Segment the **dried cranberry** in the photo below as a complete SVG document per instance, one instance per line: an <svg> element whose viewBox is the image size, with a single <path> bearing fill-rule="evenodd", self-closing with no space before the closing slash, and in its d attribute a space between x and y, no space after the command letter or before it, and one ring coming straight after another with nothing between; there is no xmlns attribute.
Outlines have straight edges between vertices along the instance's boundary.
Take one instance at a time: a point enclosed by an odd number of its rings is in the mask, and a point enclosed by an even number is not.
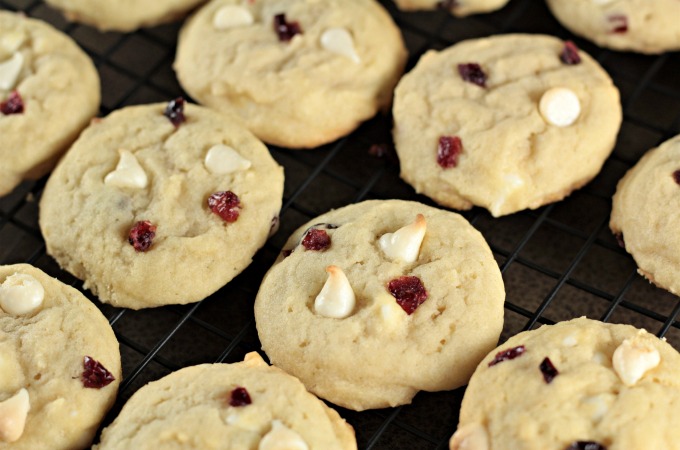
<svg viewBox="0 0 680 450"><path fill-rule="evenodd" d="M514 359L522 355L525 351L525 345L520 346L505 350L497 353L493 360L488 364L489 367L493 366L501 362Z"/></svg>
<svg viewBox="0 0 680 450"><path fill-rule="evenodd" d="M331 244L331 238L325 230L321 230L313 228L307 232L302 240L302 245L308 250L319 251L323 251L327 249Z"/></svg>
<svg viewBox="0 0 680 450"><path fill-rule="evenodd" d="M269 237L270 237L277 233L279 229L280 224L280 220L278 216L274 216L276 217L273 217L270 225L270 230L268 236Z"/></svg>
<svg viewBox="0 0 680 450"><path fill-rule="evenodd" d="M575 65L580 63L581 59L578 52L579 50L575 43L572 41L565 41L563 50L560 54L560 58L562 62L568 65Z"/></svg>
<svg viewBox="0 0 680 450"><path fill-rule="evenodd" d="M626 15L619 14L609 16L607 20L613 25L609 32L616 34L622 34L628 32L628 20Z"/></svg>
<svg viewBox="0 0 680 450"><path fill-rule="evenodd" d="M185 101L183 97L179 97L169 102L165 110L164 114L176 128L181 124L186 121L184 113L184 107Z"/></svg>
<svg viewBox="0 0 680 450"><path fill-rule="evenodd" d="M22 98L16 90L11 92L6 100L0 103L0 112L5 115L19 114L24 112L24 103Z"/></svg>
<svg viewBox="0 0 680 450"><path fill-rule="evenodd" d="M237 387L231 391L230 396L229 403L231 406L238 407L250 405L252 402L249 394L245 387Z"/></svg>
<svg viewBox="0 0 680 450"><path fill-rule="evenodd" d="M578 441L573 443L567 448L564 450L607 450L605 446L593 441Z"/></svg>
<svg viewBox="0 0 680 450"><path fill-rule="evenodd" d="M81 378L84 387L100 389L106 386L115 380L115 377L100 363L89 356L85 356L83 362L84 369Z"/></svg>
<svg viewBox="0 0 680 450"><path fill-rule="evenodd" d="M461 139L457 136L441 136L439 139L437 155L437 163L443 168L455 168L458 164L458 158L463 150Z"/></svg>
<svg viewBox="0 0 680 450"><path fill-rule="evenodd" d="M234 222L238 219L240 212L240 201L237 195L230 191L222 191L212 194L208 199L208 205L212 212L216 214L227 222Z"/></svg>
<svg viewBox="0 0 680 450"><path fill-rule="evenodd" d="M134 248L138 252L146 252L151 247L157 227L149 221L137 221L129 232L128 241Z"/></svg>
<svg viewBox="0 0 680 450"><path fill-rule="evenodd" d="M482 70L480 65L476 63L469 63L465 64L458 64L458 70L461 76L464 80L472 83L477 85L481 87L486 87L486 82L487 78L486 74Z"/></svg>
<svg viewBox="0 0 680 450"><path fill-rule="evenodd" d="M680 185L680 170L676 170L672 175L675 182Z"/></svg>
<svg viewBox="0 0 680 450"><path fill-rule="evenodd" d="M286 258L289 256L293 253L293 250L287 249L289 250L283 250L282 253L283 257Z"/></svg>
<svg viewBox="0 0 680 450"><path fill-rule="evenodd" d="M617 243L621 248L625 249L625 243L624 238L622 233L618 233L614 235L617 241Z"/></svg>
<svg viewBox="0 0 680 450"><path fill-rule="evenodd" d="M558 370L556 369L548 357L547 357L540 363L539 367L542 373L546 383L551 383L555 377L559 374Z"/></svg>
<svg viewBox="0 0 680 450"><path fill-rule="evenodd" d="M439 9L450 10L458 6L458 0L442 0L437 3L437 6Z"/></svg>
<svg viewBox="0 0 680 450"><path fill-rule="evenodd" d="M287 22L286 18L284 13L274 16L274 29L278 36L279 40L285 42L289 41L296 35L302 33L302 30L298 22Z"/></svg>
<svg viewBox="0 0 680 450"><path fill-rule="evenodd" d="M408 315L410 315L427 299L428 294L420 279L414 276L402 276L389 282L388 289L397 302Z"/></svg>

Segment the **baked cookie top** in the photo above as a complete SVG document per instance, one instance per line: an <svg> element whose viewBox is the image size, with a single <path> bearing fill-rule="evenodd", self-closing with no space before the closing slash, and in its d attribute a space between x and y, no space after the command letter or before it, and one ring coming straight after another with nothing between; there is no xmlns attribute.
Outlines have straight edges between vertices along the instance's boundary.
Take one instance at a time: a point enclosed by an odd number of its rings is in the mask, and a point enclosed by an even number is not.
<svg viewBox="0 0 680 450"><path fill-rule="evenodd" d="M277 368L266 364L258 354L253 352L248 354L243 362L231 364L208 364L185 368L147 385L135 393L126 404L117 419L103 431L100 444L93 448L100 450L125 449L235 449L269 450L286 449L304 450L309 449L352 450L357 448L353 429L337 413L307 391L300 381Z"/></svg>
<svg viewBox="0 0 680 450"><path fill-rule="evenodd" d="M67 36L46 23L14 13L0 10L0 134L2 141L0 148L0 195L7 194L25 178L38 178L47 173L88 122L98 111L100 100L100 86L97 72L88 56Z"/></svg>
<svg viewBox="0 0 680 450"><path fill-rule="evenodd" d="M370 0L259 0L253 3L239 0L213 0L187 21L180 34L175 67L179 81L187 92L200 103L213 108L238 113L252 132L266 142L290 148L311 148L330 142L351 132L363 121L374 116L378 109L387 109L391 102L392 92L402 72L407 54L400 32L389 15L378 2Z"/></svg>
<svg viewBox="0 0 680 450"><path fill-rule="evenodd" d="M148 27L175 20L182 17L193 8L206 0L68 0L46 0L46 3L58 9L62 10L69 20L80 22L96 27L103 31L114 30L124 32L134 31L139 28Z"/></svg>
<svg viewBox="0 0 680 450"><path fill-rule="evenodd" d="M181 304L199 301L219 289L250 264L252 256L263 245L280 210L283 190L283 170L271 157L266 147L232 118L208 109L184 103L179 99L173 102L124 108L91 125L64 157L48 181L40 203L40 225L49 254L65 269L84 281L85 288L91 289L103 302L135 309L171 304Z"/></svg>
<svg viewBox="0 0 680 450"><path fill-rule="evenodd" d="M509 0L395 0L395 2L400 9L408 11L417 10L422 10L445 9L455 16L462 17L473 14L491 12L499 9L506 5Z"/></svg>
<svg viewBox="0 0 680 450"><path fill-rule="evenodd" d="M0 266L0 449L27 450L50 449L83 449L89 446L106 412L113 404L122 375L118 343L108 322L99 310L79 292L27 264Z"/></svg>
<svg viewBox="0 0 680 450"><path fill-rule="evenodd" d="M576 34L584 37L601 46L619 50L626 50L653 54L680 49L680 4L675 0L547 0L548 5L555 16L563 25Z"/></svg>
<svg viewBox="0 0 680 450"><path fill-rule="evenodd" d="M656 448L672 450L680 448L677 420L680 414L680 355L670 345L651 334L628 325L606 324L584 318L580 318L516 335L490 353L480 364L469 383L461 407L459 428L450 441L451 450L473 449L554 450L644 450Z"/></svg>
<svg viewBox="0 0 680 450"><path fill-rule="evenodd" d="M626 250L632 255L638 266L638 272L655 284L680 296L680 257L677 252L680 247L680 237L677 232L677 216L680 209L680 136L676 136L648 152L619 182L613 201L613 207L610 222L610 227L614 233L622 235Z"/></svg>
<svg viewBox="0 0 680 450"><path fill-rule="evenodd" d="M391 200L363 202L326 213L299 228L287 242L282 255L265 276L255 301L256 324L263 348L274 364L301 379L311 392L336 404L356 410L393 406L408 403L419 390L436 391L451 389L465 384L482 356L496 345L503 323L504 287L498 266L481 234L459 215L413 202Z"/></svg>
<svg viewBox="0 0 680 450"><path fill-rule="evenodd" d="M486 208L496 217L559 200L594 177L613 148L622 117L618 91L605 71L589 56L574 45L549 36L514 34L464 41L440 52L429 51L420 60L414 69L401 80L395 92L393 135L401 166L401 177L416 189L443 205L459 209L470 209L474 204Z"/></svg>

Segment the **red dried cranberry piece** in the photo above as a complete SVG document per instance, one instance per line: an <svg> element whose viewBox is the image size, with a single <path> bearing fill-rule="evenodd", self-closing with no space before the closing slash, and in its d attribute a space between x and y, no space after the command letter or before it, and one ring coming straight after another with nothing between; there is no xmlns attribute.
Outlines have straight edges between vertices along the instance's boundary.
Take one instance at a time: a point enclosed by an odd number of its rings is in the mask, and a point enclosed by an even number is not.
<svg viewBox="0 0 680 450"><path fill-rule="evenodd" d="M213 194L208 198L208 205L212 212L216 214L225 221L230 223L234 222L239 218L240 210L240 201L237 195L230 191L221 191Z"/></svg>
<svg viewBox="0 0 680 450"><path fill-rule="evenodd" d="M575 43L572 41L565 41L563 50L560 54L560 58L562 62L568 65L575 65L580 63L581 59L578 52L579 50Z"/></svg>
<svg viewBox="0 0 680 450"><path fill-rule="evenodd" d="M485 88L486 84L487 77L481 68L480 64L474 63L469 63L465 64L458 64L458 70L461 76L464 80Z"/></svg>
<svg viewBox="0 0 680 450"><path fill-rule="evenodd" d="M100 363L89 356L85 356L83 362L84 369L81 378L84 387L100 389L106 386L115 380L115 377Z"/></svg>
<svg viewBox="0 0 680 450"><path fill-rule="evenodd" d="M428 294L424 286L419 278L414 276L402 276L389 282L388 289L397 302L408 315L410 315L427 299Z"/></svg>
<svg viewBox="0 0 680 450"><path fill-rule="evenodd" d="M286 18L284 13L274 16L274 29L278 36L279 40L283 42L287 42L291 40L295 35L303 33L298 21L297 22L287 22Z"/></svg>
<svg viewBox="0 0 680 450"><path fill-rule="evenodd" d="M22 98L16 90L11 92L6 100L0 103L0 112L5 115L19 114L24 112L24 103Z"/></svg>
<svg viewBox="0 0 680 450"><path fill-rule="evenodd" d="M186 121L184 113L184 107L185 101L183 97L179 97L171 101L170 101L166 107L164 114L176 128L181 124Z"/></svg>
<svg viewBox="0 0 680 450"><path fill-rule="evenodd" d="M541 363L539 367L543 375L544 379L546 383L550 384L553 380L559 373L547 356Z"/></svg>
<svg viewBox="0 0 680 450"><path fill-rule="evenodd" d="M625 249L625 243L624 238L622 233L618 233L614 235L617 241L617 243L621 248Z"/></svg>
<svg viewBox="0 0 680 450"><path fill-rule="evenodd" d="M151 247L157 227L149 221L137 221L129 232L128 240L137 252L146 252Z"/></svg>
<svg viewBox="0 0 680 450"><path fill-rule="evenodd" d="M627 16L620 14L612 15L607 18L612 27L609 32L616 34L622 34L628 32L628 21Z"/></svg>
<svg viewBox="0 0 680 450"><path fill-rule="evenodd" d="M672 175L675 182L680 185L680 170L676 170Z"/></svg>
<svg viewBox="0 0 680 450"><path fill-rule="evenodd" d="M437 162L444 169L457 167L458 163L458 158L463 150L461 139L457 136L441 136L439 139L437 155Z"/></svg>
<svg viewBox="0 0 680 450"><path fill-rule="evenodd" d="M283 257L286 258L289 256L293 253L293 250L287 249L289 250L283 250L282 253Z"/></svg>
<svg viewBox="0 0 680 450"><path fill-rule="evenodd" d="M307 232L302 240L302 245L308 250L319 251L323 251L327 249L331 244L331 238L325 230L315 229L317 228L312 228Z"/></svg>
<svg viewBox="0 0 680 450"><path fill-rule="evenodd" d="M229 403L231 406L238 407L250 405L252 402L249 394L245 387L237 387L231 391L230 396Z"/></svg>
<svg viewBox="0 0 680 450"><path fill-rule="evenodd" d="M605 446L593 441L578 441L573 443L567 448L564 450L607 450Z"/></svg>
<svg viewBox="0 0 680 450"><path fill-rule="evenodd" d="M450 10L458 6L458 0L442 0L437 3L437 6L439 9Z"/></svg>
<svg viewBox="0 0 680 450"><path fill-rule="evenodd" d="M525 351L525 346L521 344L520 346L505 350L497 353L495 357L488 365L490 367L507 360L511 360L516 358L522 355Z"/></svg>

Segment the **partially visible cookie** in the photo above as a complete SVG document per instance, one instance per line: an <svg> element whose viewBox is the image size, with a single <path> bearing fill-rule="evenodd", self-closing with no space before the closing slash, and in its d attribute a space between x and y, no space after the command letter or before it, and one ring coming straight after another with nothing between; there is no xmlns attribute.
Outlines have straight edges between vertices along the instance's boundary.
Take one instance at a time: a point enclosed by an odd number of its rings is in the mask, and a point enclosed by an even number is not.
<svg viewBox="0 0 680 450"><path fill-rule="evenodd" d="M676 295L680 295L680 236L677 231L677 222L680 217L680 136L676 136L648 152L619 182L614 196L610 224L613 233L620 235L627 251L632 255L638 266L638 272L652 282Z"/></svg>
<svg viewBox="0 0 680 450"><path fill-rule="evenodd" d="M379 109L389 109L394 87L402 73L406 58L406 50L399 30L383 7L375 0L259 0L255 2L244 2L240 0L213 0L187 21L180 34L175 68L179 80L185 90L200 103L215 109L237 113L252 132L265 142L291 148L312 148L335 140L351 132L362 122L374 116Z"/></svg>
<svg viewBox="0 0 680 450"><path fill-rule="evenodd" d="M391 200L363 202L326 213L299 228L287 241L282 255L265 276L255 301L255 319L262 347L274 364L301 379L310 391L333 403L356 410L387 407L409 403L418 390L437 391L452 389L465 384L482 356L496 345L503 323L504 287L499 269L484 238L462 216L413 202Z"/></svg>
<svg viewBox="0 0 680 450"><path fill-rule="evenodd" d="M353 429L337 413L307 391L300 381L275 367L267 365L258 354L253 352L248 354L243 362L231 364L208 364L185 368L147 385L136 392L125 405L117 419L103 431L100 444L93 448L100 450L157 449L209 450L213 449L304 450L310 449L355 450L357 446Z"/></svg>
<svg viewBox="0 0 680 450"><path fill-rule="evenodd" d="M106 412L113 405L121 378L121 365L118 343L109 323L99 310L79 292L27 264L0 266L0 449L37 450L81 449L88 448Z"/></svg>
<svg viewBox="0 0 680 450"><path fill-rule="evenodd" d="M586 38L601 46L619 50L625 50L653 54L680 49L680 3L676 0L547 0L548 5L555 16L563 25L576 34Z"/></svg>
<svg viewBox="0 0 680 450"><path fill-rule="evenodd" d="M680 433L677 422L680 412L680 354L667 343L651 334L628 325L616 325L580 318L516 335L490 353L480 364L469 383L462 404L458 429L449 442L451 450L473 449L478 450L618 450L680 449Z"/></svg>
<svg viewBox="0 0 680 450"><path fill-rule="evenodd" d="M0 146L0 196L9 193L24 179L36 179L46 174L98 110L100 101L100 88L98 74L90 59L76 44L72 39L44 22L6 11L0 11L0 135L2 142Z"/></svg>
<svg viewBox="0 0 680 450"><path fill-rule="evenodd" d="M473 14L492 12L505 6L509 0L394 0L399 8L406 11L419 10L424 10L443 9L448 11L455 16L462 17Z"/></svg>
<svg viewBox="0 0 680 450"><path fill-rule="evenodd" d="M65 269L84 281L84 286L106 303L136 309L171 304L182 304L199 301L219 289L250 264L254 254L265 242L273 225L277 222L283 194L283 170L272 158L264 145L231 117L177 99L169 104L145 105L125 108L93 123L67 153L49 179L40 202L40 225L49 254Z"/></svg>
<svg viewBox="0 0 680 450"><path fill-rule="evenodd" d="M445 206L467 210L474 205L485 207L496 217L560 200L588 182L598 173L614 146L622 118L619 92L606 72L587 54L577 49L573 43L542 35L511 34L464 41L440 52L430 51L423 56L414 69L401 80L395 92L393 135L401 166L401 177L419 191Z"/></svg>

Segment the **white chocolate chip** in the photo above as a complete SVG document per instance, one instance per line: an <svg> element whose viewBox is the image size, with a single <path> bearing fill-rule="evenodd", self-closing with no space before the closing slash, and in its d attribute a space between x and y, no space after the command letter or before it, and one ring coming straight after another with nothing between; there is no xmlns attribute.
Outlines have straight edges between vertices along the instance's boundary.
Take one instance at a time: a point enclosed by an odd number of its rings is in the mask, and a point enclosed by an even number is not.
<svg viewBox="0 0 680 450"><path fill-rule="evenodd" d="M26 389L22 388L12 397L0 403L0 441L9 442L14 442L18 440L23 433L27 417L30 407L29 395Z"/></svg>
<svg viewBox="0 0 680 450"><path fill-rule="evenodd" d="M576 338L572 335L568 335L563 339L562 344L563 346L568 347L572 347L576 346L578 342Z"/></svg>
<svg viewBox="0 0 680 450"><path fill-rule="evenodd" d="M286 426L280 420L273 420L271 430L263 437L258 446L258 450L308 450L309 447L300 435Z"/></svg>
<svg viewBox="0 0 680 450"><path fill-rule="evenodd" d="M0 64L0 89L5 90L10 90L14 88L24 63L24 58L22 52L15 52L11 58L1 63Z"/></svg>
<svg viewBox="0 0 680 450"><path fill-rule="evenodd" d="M129 150L119 150L120 158L117 166L115 170L106 175L104 182L107 185L123 188L145 188L148 183L148 178L144 170L134 155Z"/></svg>
<svg viewBox="0 0 680 450"><path fill-rule="evenodd" d="M611 404L614 400L614 394L599 394L584 398L583 401L591 416L591 418L594 422L598 422L602 420L609 410Z"/></svg>
<svg viewBox="0 0 680 450"><path fill-rule="evenodd" d="M604 353L600 352L595 352L592 357L593 362L598 363L596 364L604 365L607 361L607 357Z"/></svg>
<svg viewBox="0 0 680 450"><path fill-rule="evenodd" d="M515 174L507 174L503 176L503 186L502 193L494 202L490 207L489 210L495 218L502 214L501 213L502 208L506 201L508 196L521 187L525 184L524 180L519 176Z"/></svg>
<svg viewBox="0 0 680 450"><path fill-rule="evenodd" d="M238 171L246 170L250 168L252 164L250 161L244 158L235 150L231 147L219 144L210 148L206 155L204 163L207 170L213 174L220 175L232 173Z"/></svg>
<svg viewBox="0 0 680 450"><path fill-rule="evenodd" d="M325 269L329 276L321 291L316 298L314 304L314 312L325 317L341 319L348 317L353 311L355 304L355 295L349 282L345 274L339 267L330 265Z"/></svg>
<svg viewBox="0 0 680 450"><path fill-rule="evenodd" d="M322 34L320 39L322 47L327 50L345 57L356 63L360 63L360 59L355 49L353 37L347 29L343 28L329 28Z"/></svg>
<svg viewBox="0 0 680 450"><path fill-rule="evenodd" d="M16 273L6 278L0 286L0 308L7 313L16 316L30 314L37 310L42 305L45 294L44 288L40 282L32 276L27 274Z"/></svg>
<svg viewBox="0 0 680 450"><path fill-rule="evenodd" d="M627 386L633 386L650 370L656 367L660 362L660 353L651 344L643 342L639 339L626 339L615 351L612 358L612 364L615 371L623 383Z"/></svg>
<svg viewBox="0 0 680 450"><path fill-rule="evenodd" d="M560 87L550 89L543 94L539 104L539 110L545 121L555 126L562 127L566 127L571 125L579 118L581 111L581 107L579 99L574 92L569 89Z"/></svg>
<svg viewBox="0 0 680 450"><path fill-rule="evenodd" d="M465 425L457 430L451 438L449 442L449 446L450 450L489 450L489 441L487 433L485 429L482 425L475 423Z"/></svg>
<svg viewBox="0 0 680 450"><path fill-rule="evenodd" d="M254 19L249 10L241 6L233 5L227 5L220 8L215 14L213 18L213 27L218 30L221 30L250 25L254 23Z"/></svg>
<svg viewBox="0 0 680 450"><path fill-rule="evenodd" d="M401 228L393 233L387 233L380 237L379 242L380 246L383 251L390 259L403 261L411 264L417 260L422 242L426 232L426 222L423 214L417 214L415 222Z"/></svg>

